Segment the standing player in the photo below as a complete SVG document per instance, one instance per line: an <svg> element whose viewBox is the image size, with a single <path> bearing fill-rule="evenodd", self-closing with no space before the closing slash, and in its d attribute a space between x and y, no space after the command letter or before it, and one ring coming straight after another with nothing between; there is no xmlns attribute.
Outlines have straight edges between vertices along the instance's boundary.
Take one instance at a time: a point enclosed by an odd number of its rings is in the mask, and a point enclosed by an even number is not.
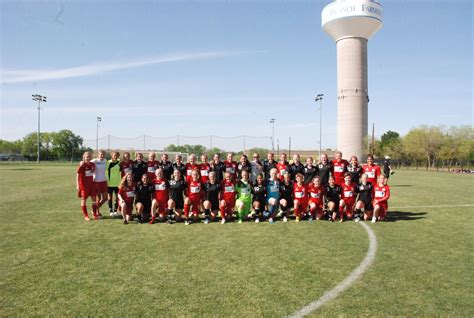
<svg viewBox="0 0 474 318"><path fill-rule="evenodd" d="M206 154L202 154L201 157L201 163L199 164L199 168L201 177L201 181L204 183L208 182L209 178L209 174L211 170L211 167L209 163L208 162L208 158Z"/></svg>
<svg viewBox="0 0 474 318"><path fill-rule="evenodd" d="M123 218L123 224L128 224L132 217L133 205L135 197L135 193L136 187L134 181L133 183L133 178L132 174L126 174L123 178L119 186L119 191L118 195L119 197L121 210Z"/></svg>
<svg viewBox="0 0 474 318"><path fill-rule="evenodd" d="M189 213L191 209L194 221L197 222L198 218L199 210L201 206L201 201L203 197L203 187L198 170L194 170L191 172L191 176L187 185L186 197L184 203L184 207L185 225L189 225L191 222L189 218Z"/></svg>
<svg viewBox="0 0 474 318"><path fill-rule="evenodd" d="M136 182L138 182L143 174L147 173L147 166L146 162L143 161L143 154L141 153L136 153L135 161L133 161L132 167L132 171L135 183Z"/></svg>
<svg viewBox="0 0 474 318"><path fill-rule="evenodd" d="M282 153L280 156L280 160L277 164L276 167L278 171L278 175L281 181L282 179L283 181L283 175L286 173L290 173L289 166L289 164L287 160L287 155L286 153ZM291 174L290 177L291 179Z"/></svg>
<svg viewBox="0 0 474 318"><path fill-rule="evenodd" d="M265 209L266 203L266 187L263 174L261 173L257 175L256 180L252 187L253 201L252 203L255 214L255 223L259 223L262 216L262 211L266 210Z"/></svg>
<svg viewBox="0 0 474 318"><path fill-rule="evenodd" d="M287 222L290 209L293 207L294 202L293 197L293 193L294 183L291 179L291 177L289 173L284 173L283 176L283 181L281 181L280 186L280 194L279 205L281 209L281 213L283 216L283 222Z"/></svg>
<svg viewBox="0 0 474 318"><path fill-rule="evenodd" d="M233 154L234 153L230 152L227 154L227 158L226 161L224 161L226 171L225 169L226 174L228 171L231 175L233 181L235 181L237 176L237 162L236 162L232 160L233 156Z"/></svg>
<svg viewBox="0 0 474 318"><path fill-rule="evenodd" d="M300 156L299 154L295 154L293 157L293 162L290 166L291 179L294 181L296 180L296 175L299 173L303 175L305 174L305 166L301 163Z"/></svg>
<svg viewBox="0 0 474 318"><path fill-rule="evenodd" d="M240 158L240 160L237 166L237 176L240 180L242 177L242 171L247 171L249 174L250 176L251 168L251 164L249 160L248 159L247 155L243 154Z"/></svg>
<svg viewBox="0 0 474 318"><path fill-rule="evenodd" d="M351 181L356 184L359 184L360 175L362 174L362 168L359 164L357 156L353 156L352 155L350 164L347 168L348 171L351 175Z"/></svg>
<svg viewBox="0 0 474 318"><path fill-rule="evenodd" d="M85 220L88 221L90 220L87 209L87 198L91 197L92 204L92 208L94 219L98 219L97 210L96 193L94 184L93 179L95 168L95 164L91 162L91 153L87 151L84 152L82 160L77 170L76 181L77 188L78 192L78 196L81 200L81 209Z"/></svg>
<svg viewBox="0 0 474 318"><path fill-rule="evenodd" d="M211 171L214 171L216 174L216 181L219 185L223 180L224 178L224 174L226 170L226 166L225 165L220 159L220 155L217 153L216 152L213 156L213 159L210 164L211 168Z"/></svg>
<svg viewBox="0 0 474 318"><path fill-rule="evenodd" d="M124 151L122 160L120 162L121 178L122 178L128 173L133 173L133 161L130 160L130 154L129 152L125 152ZM144 174L142 173L139 177L140 177Z"/></svg>
<svg viewBox="0 0 474 318"><path fill-rule="evenodd" d="M172 223L173 216L176 215L176 220L179 221L182 217L184 206L184 194L187 188L186 181L183 179L180 171L176 169L173 173L172 179L169 182L169 190L168 211L167 209L168 215L168 223Z"/></svg>
<svg viewBox="0 0 474 318"><path fill-rule="evenodd" d="M391 160L390 156L386 155L384 160L383 163L383 173L387 179L388 180L390 176L390 175L394 174L391 164Z"/></svg>
<svg viewBox="0 0 474 318"><path fill-rule="evenodd" d="M136 186L135 207L137 214L137 222L142 223L147 222L151 214L151 210L152 200L155 191L154 189L154 185L150 183L148 176L145 172Z"/></svg>
<svg viewBox="0 0 474 318"><path fill-rule="evenodd" d="M106 176L108 188L107 200L108 200L109 213L111 217L117 216L118 202L118 187L120 184L122 178L121 171L120 161L118 160L120 155L118 152L112 152L111 159L107 161L106 168ZM116 197L115 206L113 203L113 196L114 192Z"/></svg>
<svg viewBox="0 0 474 318"><path fill-rule="evenodd" d="M265 161L264 159L263 168L265 176L265 180L269 180L271 177L270 173L271 169L276 168L277 168L277 163L274 159L274 154L273 152L269 152L268 154L267 152L267 158Z"/></svg>
<svg viewBox="0 0 474 318"><path fill-rule="evenodd" d="M333 170L332 161L331 163L328 159L327 153L326 155L325 153L321 155L321 161L318 163L317 168L318 174L320 178L320 181L321 185L325 186L328 184L329 178L331 175Z"/></svg>
<svg viewBox="0 0 474 318"><path fill-rule="evenodd" d="M270 179L266 182L267 194L267 202L269 211L269 218L268 220L270 224L273 224L274 222L275 215L279 205L280 195L280 181L278 177L278 172L276 168L272 168L270 171Z"/></svg>
<svg viewBox="0 0 474 318"><path fill-rule="evenodd" d="M378 221L384 221L388 210L388 200L390 197L390 187L386 184L387 178L383 174L379 176L377 185L374 186L374 198L373 203L374 211L374 215L372 218L372 223L376 223Z"/></svg>
<svg viewBox="0 0 474 318"><path fill-rule="evenodd" d="M100 217L102 217L100 210L101 206L107 201L108 189L107 181L106 176L106 172L107 161L105 158L105 151L100 150L98 154L98 158L91 160L95 164L94 179L94 184L96 188L97 214Z"/></svg>
<svg viewBox="0 0 474 318"><path fill-rule="evenodd" d="M148 161L146 162L147 168L147 173L149 177L149 178L152 182L156 177L156 172L160 165L160 162L156 160L156 155L154 152L150 152L148 155Z"/></svg>
<svg viewBox="0 0 474 318"><path fill-rule="evenodd" d="M306 159L306 164L304 167L304 183L307 184L311 184L314 178L314 177L318 175L318 171L316 166L312 163L314 162L312 157L311 156Z"/></svg>
<svg viewBox="0 0 474 318"><path fill-rule="evenodd" d="M185 164L186 168L186 180L189 184L189 182L192 178L192 171L195 170L199 171L200 169L199 165L197 163L197 158L195 154L191 154L188 159L189 159L189 162Z"/></svg>
<svg viewBox="0 0 474 318"><path fill-rule="evenodd" d="M306 186L304 184L304 176L299 172L296 176L296 182L294 185L293 189L294 207L295 221L298 222L304 217L307 212L308 204L308 194Z"/></svg>
<svg viewBox="0 0 474 318"><path fill-rule="evenodd" d="M312 183L310 184L308 189L309 197L309 206L311 215L310 220L315 218L316 220L320 220L324 214L323 208L324 202L325 188L320 184L320 180L319 176L315 176Z"/></svg>
<svg viewBox="0 0 474 318"><path fill-rule="evenodd" d="M263 164L260 160L258 152L253 154L253 159L250 163L251 167L250 182L253 184L255 184L258 175L263 173Z"/></svg>
<svg viewBox="0 0 474 318"><path fill-rule="evenodd" d="M219 195L221 188L219 183L217 182L216 173L214 170L209 173L209 180L204 185L204 200L203 205L205 217L205 224L209 223L210 220L213 221L215 220L218 214L219 208Z"/></svg>
<svg viewBox="0 0 474 318"><path fill-rule="evenodd" d="M221 193L220 197L221 199L220 204L221 224L225 224L227 218L233 214L234 210L236 193L235 188L235 184L233 180L232 173L229 171L225 173L225 178L221 185Z"/></svg>
<svg viewBox="0 0 474 318"><path fill-rule="evenodd" d="M169 161L168 154L164 153L161 158L162 159L159 166L163 170L164 176L165 179L169 181L170 179L171 181L172 175L174 170L173 165L171 161Z"/></svg>
<svg viewBox="0 0 474 318"><path fill-rule="evenodd" d="M344 182L344 176L347 171L347 166L348 168L349 164L346 159L342 159L342 152L340 151L336 151L335 154L335 158L332 162L333 170L333 175L335 179L335 183L341 186Z"/></svg>
<svg viewBox="0 0 474 318"><path fill-rule="evenodd" d="M328 211L328 218L330 222L336 220L340 206L343 204L343 200L341 198L342 190L341 186L337 185L333 176L330 176L328 180L328 184L325 188L325 194Z"/></svg>
<svg viewBox="0 0 474 318"><path fill-rule="evenodd" d="M173 168L174 170L178 170L180 173L181 178L186 179L186 166L183 162L183 158L181 154L176 154L175 157L175 161L173 164Z"/></svg>
<svg viewBox="0 0 474 318"><path fill-rule="evenodd" d="M369 181L368 183L368 178L367 174L362 174L360 180L358 187L358 196L356 206L356 211L357 215L355 219L356 222L359 222L362 213L362 209L364 209L364 220L366 221L372 218L373 214L373 208L372 204L373 198L373 186Z"/></svg>
<svg viewBox="0 0 474 318"><path fill-rule="evenodd" d="M350 173L346 172L344 176L344 182L341 187L342 191L341 195L342 201L340 205L340 209L339 211L341 215L340 220L341 222L346 218L350 220L353 216L353 212L356 200L357 193L358 189L358 185L352 182Z"/></svg>
<svg viewBox="0 0 474 318"><path fill-rule="evenodd" d="M252 190L251 186L249 182L249 172L246 170L241 170L241 180L237 181L235 185L236 197L236 201L235 205L237 210L238 223L242 223L243 220L247 218L250 213L252 206Z"/></svg>
<svg viewBox="0 0 474 318"><path fill-rule="evenodd" d="M374 164L374 159L373 155L369 154L367 157L367 163L362 166L362 172L366 174L367 174L368 178L367 181L371 183L375 186L377 183L378 178L381 174L381 171L379 166Z"/></svg>
<svg viewBox="0 0 474 318"><path fill-rule="evenodd" d="M151 211L152 217L149 223L151 224L155 223L156 215L158 212L159 220L164 221L166 217L165 212L167 211L168 203L169 191L168 181L164 178L164 174L162 168L158 168L155 173L155 178L152 182L155 191L154 193L154 197L152 201Z"/></svg>

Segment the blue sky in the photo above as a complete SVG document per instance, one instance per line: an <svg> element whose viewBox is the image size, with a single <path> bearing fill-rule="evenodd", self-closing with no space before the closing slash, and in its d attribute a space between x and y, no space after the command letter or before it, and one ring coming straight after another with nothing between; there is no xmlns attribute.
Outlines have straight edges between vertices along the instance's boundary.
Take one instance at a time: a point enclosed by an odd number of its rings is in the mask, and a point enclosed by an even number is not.
<svg viewBox="0 0 474 318"><path fill-rule="evenodd" d="M178 135L197 136L211 135L224 136L248 135L255 136L271 136L270 118L276 118L275 134L283 148L292 136L292 148L318 149L319 114L313 97L318 93L324 93L323 110L323 147L336 147L336 44L321 30L321 9L331 1L121 1L28 1L22 2L1 0L1 120L0 139L15 140L36 129L37 113L30 94L41 94L49 97L42 113L42 130L51 131L70 129L87 139L95 139L96 115L103 118L100 129L100 136L135 137L143 134L159 137ZM369 42L369 123L375 122L377 136L390 129L405 134L410 128L423 124L448 126L473 123L472 82L473 10L471 1L384 1L384 26ZM215 137L214 146L239 148L241 139L220 139ZM268 138L247 140L247 148L253 145L272 146ZM209 138L182 139L181 143L194 141L209 144Z"/></svg>

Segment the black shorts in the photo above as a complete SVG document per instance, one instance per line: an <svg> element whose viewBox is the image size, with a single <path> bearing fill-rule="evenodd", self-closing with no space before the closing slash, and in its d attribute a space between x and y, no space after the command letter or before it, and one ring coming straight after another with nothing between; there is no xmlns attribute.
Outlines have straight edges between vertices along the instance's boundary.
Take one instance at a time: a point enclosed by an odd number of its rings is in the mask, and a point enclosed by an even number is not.
<svg viewBox="0 0 474 318"><path fill-rule="evenodd" d="M290 197L281 197L280 200L283 199L285 199L287 202L287 207L288 209L293 208L294 204L294 200Z"/></svg>
<svg viewBox="0 0 474 318"><path fill-rule="evenodd" d="M262 200L253 200L252 203L253 206L253 202L259 202L260 204L260 209L263 210L265 209L266 204L266 200L264 199Z"/></svg>
<svg viewBox="0 0 474 318"><path fill-rule="evenodd" d="M108 187L108 194L116 193L117 195L118 191L118 187Z"/></svg>
<svg viewBox="0 0 474 318"><path fill-rule="evenodd" d="M139 203L141 203L144 207L143 213L146 214L151 214L151 202L137 201L135 201L135 205Z"/></svg>
<svg viewBox="0 0 474 318"><path fill-rule="evenodd" d="M364 211L372 211L373 209L373 207L372 202L368 201L370 202L361 201L364 203Z"/></svg>
<svg viewBox="0 0 474 318"><path fill-rule="evenodd" d="M175 202L175 209L183 209L184 207L184 199L179 200L179 199L173 202Z"/></svg>
<svg viewBox="0 0 474 318"><path fill-rule="evenodd" d="M331 203L331 202L335 204L335 208L333 212L338 212L339 210L339 201L335 202L330 200L326 202L328 203L327 204Z"/></svg>

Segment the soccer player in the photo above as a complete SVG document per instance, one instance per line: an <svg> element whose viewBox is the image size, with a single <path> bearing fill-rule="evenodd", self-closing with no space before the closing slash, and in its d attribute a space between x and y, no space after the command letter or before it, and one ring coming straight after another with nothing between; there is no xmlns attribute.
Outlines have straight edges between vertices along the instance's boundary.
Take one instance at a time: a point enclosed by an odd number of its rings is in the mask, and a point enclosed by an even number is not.
<svg viewBox="0 0 474 318"><path fill-rule="evenodd" d="M320 180L319 176L314 176L312 183L308 186L310 215L311 215L310 220L314 219L319 220L323 217L324 213L323 208L324 202L325 188L320 184Z"/></svg>
<svg viewBox="0 0 474 318"><path fill-rule="evenodd" d="M335 154L335 158L332 162L333 170L332 170L334 178L335 178L335 183L341 186L344 182L344 176L347 171L347 166L348 168L349 164L346 159L342 159L342 152L340 151L336 151Z"/></svg>
<svg viewBox="0 0 474 318"><path fill-rule="evenodd" d="M374 198L373 200L374 214L372 218L372 223L376 223L378 221L384 221L388 210L388 200L390 197L390 188L387 184L387 179L382 173L378 179L378 183L374 187Z"/></svg>
<svg viewBox="0 0 474 318"><path fill-rule="evenodd" d="M283 216L282 221L283 219L283 223L288 221L288 215L290 210L293 206L294 202L293 197L293 193L294 183L291 179L291 175L288 173L284 173L283 176L283 181L281 181L280 186L280 194L279 205L281 209L281 213Z"/></svg>
<svg viewBox="0 0 474 318"><path fill-rule="evenodd" d="M304 183L307 184L311 184L315 176L319 175L318 174L317 166L314 165L314 162L312 157L311 156L306 158L306 164L304 167Z"/></svg>
<svg viewBox="0 0 474 318"><path fill-rule="evenodd" d="M186 181L189 183L192 178L192 176L191 175L193 170L195 170L199 171L200 169L199 165L197 163L197 157L195 154L191 154L188 159L190 161L185 165L186 167Z"/></svg>
<svg viewBox="0 0 474 318"><path fill-rule="evenodd" d="M157 212L160 221L164 221L167 215L165 213L167 210L168 204L169 188L168 181L164 177L164 173L162 169L158 168L155 173L155 178L152 182L155 191L154 193L154 197L152 201L151 212L152 217L149 223L152 224L155 222Z"/></svg>
<svg viewBox="0 0 474 318"><path fill-rule="evenodd" d="M174 170L178 170L180 173L181 178L186 179L186 173L187 175L186 166L183 162L183 158L181 154L176 154L175 157L175 161L173 164L173 168Z"/></svg>
<svg viewBox="0 0 474 318"><path fill-rule="evenodd" d="M390 176L394 174L391 164L391 160L390 156L386 155L384 160L383 163L383 174L386 176L387 180L388 180Z"/></svg>
<svg viewBox="0 0 474 318"><path fill-rule="evenodd" d="M150 152L148 155L148 161L146 162L147 168L147 173L151 181L153 181L156 177L156 172L160 165L160 162L156 160L156 155L154 152Z"/></svg>
<svg viewBox="0 0 474 318"><path fill-rule="evenodd" d="M289 164L287 160L287 155L286 153L282 153L280 156L280 160L277 164L276 167L278 171L278 175L281 181L282 179L283 181L283 175L286 173L290 173L289 168ZM291 175L290 176L291 178Z"/></svg>
<svg viewBox="0 0 474 318"><path fill-rule="evenodd" d="M186 197L184 203L184 207L185 225L191 224L191 220L189 218L189 213L191 209L194 221L197 222L198 218L199 210L201 206L201 201L203 197L203 185L200 178L199 171L196 169L191 172L191 177L187 185Z"/></svg>
<svg viewBox="0 0 474 318"><path fill-rule="evenodd" d="M128 152L124 152L123 155L122 160L120 160L119 165L120 165L121 177L122 178L128 173L133 173L133 161L130 160L130 153Z"/></svg>
<svg viewBox="0 0 474 318"><path fill-rule="evenodd" d="M216 174L216 182L220 184L223 180L224 178L224 174L226 170L226 166L225 165L220 159L220 155L217 153L216 152L213 156L213 159L210 164L211 168L211 171L214 171Z"/></svg>
<svg viewBox="0 0 474 318"><path fill-rule="evenodd" d="M94 184L93 179L95 168L95 164L91 162L91 153L87 151L83 155L82 161L81 161L77 170L76 181L77 188L78 192L78 196L81 200L81 209L85 220L88 221L90 220L87 209L87 198L91 197L92 204L92 208L94 219L98 219L99 217L97 213L96 190Z"/></svg>
<svg viewBox="0 0 474 318"><path fill-rule="evenodd" d="M107 161L105 158L105 151L101 150L98 153L98 158L91 160L95 164L94 179L94 184L96 188L96 192L97 198L96 196L97 206L97 216L102 217L100 210L101 206L107 201L108 188L106 176L106 169Z"/></svg>
<svg viewBox="0 0 474 318"><path fill-rule="evenodd" d="M176 220L179 221L183 215L184 203L184 194L187 188L186 181L182 177L181 172L175 168L172 178L169 182L169 193L168 208L167 213L168 211L168 223L171 224L173 219L174 214L176 216Z"/></svg>
<svg viewBox="0 0 474 318"><path fill-rule="evenodd" d="M371 183L375 186L377 183L378 178L381 174L381 171L379 166L374 164L374 159L373 155L369 154L367 157L367 163L362 166L362 172L366 174L367 174L368 178L367 181Z"/></svg>
<svg viewBox="0 0 474 318"><path fill-rule="evenodd" d="M255 184L258 175L263 173L263 164L260 160L259 155L258 153L254 153L253 155L253 159L254 160L250 161L251 168L250 181L252 184Z"/></svg>
<svg viewBox="0 0 474 318"><path fill-rule="evenodd" d="M343 204L343 200L341 198L342 190L341 186L337 185L333 176L330 176L328 180L328 184L325 188L325 195L327 204L329 221L333 221L336 220L341 203Z"/></svg>
<svg viewBox="0 0 474 318"><path fill-rule="evenodd" d="M235 189L235 185L233 177L231 171L225 172L225 178L221 185L221 193L220 197L221 199L220 204L221 224L225 224L227 217L232 215L234 211L236 193Z"/></svg>
<svg viewBox="0 0 474 318"><path fill-rule="evenodd" d="M368 183L368 178L367 174L362 174L360 178L360 182L358 186L358 196L356 204L356 211L357 215L355 219L356 223L360 221L360 217L362 213L362 209L364 209L364 220L366 221L372 218L373 214L373 208L372 204L373 198L373 186L369 181Z"/></svg>
<svg viewBox="0 0 474 318"><path fill-rule="evenodd" d="M251 164L249 160L248 159L247 155L243 154L240 158L240 160L237 166L237 175L240 180L242 177L242 171L247 171L250 175L251 168Z"/></svg>
<svg viewBox="0 0 474 318"><path fill-rule="evenodd" d="M201 163L199 164L199 168L201 177L201 181L204 183L208 182L209 178L209 174L211 170L211 167L209 163L208 162L208 158L206 154L202 154L201 157Z"/></svg>
<svg viewBox="0 0 474 318"><path fill-rule="evenodd" d="M243 220L247 218L250 213L252 206L252 188L249 181L249 172L246 170L241 170L241 180L237 181L235 185L236 197L236 201L235 205L237 210L238 223L242 223Z"/></svg>
<svg viewBox="0 0 474 318"><path fill-rule="evenodd" d="M121 168L119 159L120 153L118 152L112 152L111 159L107 161L106 168L106 176L108 188L107 200L108 200L109 213L111 217L117 216L118 200L118 187L120 184L122 177ZM115 192L115 206L113 203L113 195Z"/></svg>
<svg viewBox="0 0 474 318"><path fill-rule="evenodd" d="M265 180L269 180L271 177L270 173L271 169L276 168L277 168L277 163L274 159L274 154L273 152L269 152L268 154L267 152L267 158L268 159L264 160L263 166L263 170L265 175Z"/></svg>
<svg viewBox="0 0 474 318"><path fill-rule="evenodd" d="M225 162L224 160L225 168L225 172L229 172L231 175L233 181L235 181L237 176L237 162L233 161L233 154L234 153L230 152L227 154L227 158Z"/></svg>
<svg viewBox="0 0 474 318"><path fill-rule="evenodd" d="M159 166L163 171L165 179L169 181L172 177L174 169L171 161L169 161L168 154L164 153L161 158L162 159Z"/></svg>
<svg viewBox="0 0 474 318"><path fill-rule="evenodd" d="M293 187L294 208L295 220L297 223L304 217L307 211L308 205L308 194L307 189L305 184L304 186L304 177L302 173L297 173L296 178L296 182Z"/></svg>
<svg viewBox="0 0 474 318"><path fill-rule="evenodd" d="M342 191L341 195L342 201L340 205L340 221L343 222L344 218L352 219L354 207L356 202L356 198L358 189L358 185L352 182L351 175L349 172L346 172L344 176L344 183L341 185Z"/></svg>
<svg viewBox="0 0 474 318"><path fill-rule="evenodd" d="M326 186L328 183L329 177L332 173L333 169L332 162L328 160L328 158L327 154L323 153L321 156L320 161L317 165L317 169L320 180L321 185Z"/></svg>
<svg viewBox="0 0 474 318"><path fill-rule="evenodd" d="M135 197L135 193L136 187L133 181L133 176L129 173L124 176L119 186L119 190L118 195L119 197L121 210L123 218L123 224L128 224L131 219L132 215L133 205Z"/></svg>
<svg viewBox="0 0 474 318"><path fill-rule="evenodd" d="M210 221L214 221L218 215L219 207L219 196L221 188L220 184L217 182L216 173L214 170L209 173L209 180L204 185L204 200L203 205L205 217L204 223L206 224Z"/></svg>
<svg viewBox="0 0 474 318"><path fill-rule="evenodd" d="M265 210L266 202L266 187L263 174L261 173L257 175L256 180L252 187L253 201L252 203L255 215L255 223L259 223L262 216L262 211Z"/></svg>
<svg viewBox="0 0 474 318"><path fill-rule="evenodd" d="M291 179L294 181L296 180L296 175L300 172L303 176L305 172L305 167L301 162L300 156L299 154L295 154L294 156L293 154L293 162L290 166Z"/></svg>
<svg viewBox="0 0 474 318"><path fill-rule="evenodd" d="M360 175L362 174L362 168L359 164L357 156L352 156L351 159L350 164L347 168L348 171L351 175L351 181L356 184L359 184Z"/></svg>
<svg viewBox="0 0 474 318"><path fill-rule="evenodd" d="M278 175L278 171L275 167L270 170L270 179L266 182L267 196L267 201L269 212L269 218L268 220L270 224L273 224L274 222L275 215L279 205L280 195L280 181Z"/></svg>
<svg viewBox="0 0 474 318"><path fill-rule="evenodd" d="M137 214L137 221L140 223L147 222L151 214L151 210L152 200L155 191L154 186L150 181L147 174L145 172L136 186L135 207Z"/></svg>
<svg viewBox="0 0 474 318"><path fill-rule="evenodd" d="M143 154L141 153L136 153L135 158L132 165L132 171L135 183L136 182L138 182L143 174L147 173L147 166L146 162L143 161ZM125 153L124 156L125 158Z"/></svg>

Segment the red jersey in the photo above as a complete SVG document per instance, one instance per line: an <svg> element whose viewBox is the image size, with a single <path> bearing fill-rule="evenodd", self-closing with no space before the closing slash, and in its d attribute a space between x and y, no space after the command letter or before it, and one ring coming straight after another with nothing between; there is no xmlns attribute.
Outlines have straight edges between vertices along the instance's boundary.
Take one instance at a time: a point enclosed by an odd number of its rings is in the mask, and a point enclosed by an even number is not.
<svg viewBox="0 0 474 318"><path fill-rule="evenodd" d="M235 180L237 175L237 166L238 166L237 162L233 161L230 161L230 162L226 160L225 162L224 160L225 168L225 172L229 172L232 176L233 180Z"/></svg>
<svg viewBox="0 0 474 318"><path fill-rule="evenodd" d="M155 192L154 191L154 196L157 201L163 202L168 200L168 185L166 180L164 179L156 179L152 181L152 182Z"/></svg>
<svg viewBox="0 0 474 318"><path fill-rule="evenodd" d="M87 163L83 162L82 165L79 166L77 170L77 174L79 175L78 184L79 182L79 188L80 190L91 189L94 185L93 178L95 170L95 164L92 162Z"/></svg>
<svg viewBox="0 0 474 318"><path fill-rule="evenodd" d="M283 180L284 177L282 176L286 173L290 173L289 168L289 164L286 162L283 163L279 162L276 165L277 173L278 171L278 178L279 176L280 180Z"/></svg>
<svg viewBox="0 0 474 318"><path fill-rule="evenodd" d="M315 184L310 184L308 187L309 197L310 201L320 205L324 204L323 203L323 197L325 192L324 187L320 185L320 186L317 187L313 185Z"/></svg>
<svg viewBox="0 0 474 318"><path fill-rule="evenodd" d="M122 179L127 173L132 173L133 165L133 163L130 159L128 162L122 161L121 160L119 164L120 166L121 175Z"/></svg>
<svg viewBox="0 0 474 318"><path fill-rule="evenodd" d="M371 183L373 184L371 185L375 185L377 184L377 180L381 173L381 171L380 166L376 165L369 166L368 164L364 164L362 167L362 172L366 174L367 174L368 178L367 181Z"/></svg>
<svg viewBox="0 0 474 318"><path fill-rule="evenodd" d="M221 185L221 189L222 197L225 201L235 201L236 194L235 189L234 182L231 181L223 180Z"/></svg>
<svg viewBox="0 0 474 318"><path fill-rule="evenodd" d="M186 169L186 181L189 182L191 181L191 174L193 170L200 170L199 165L197 164L186 163L185 167Z"/></svg>
<svg viewBox="0 0 474 318"><path fill-rule="evenodd" d="M201 199L204 192L203 185L201 182L202 181L194 181L190 180L187 184L188 185L187 187L186 194L188 198L192 201Z"/></svg>
<svg viewBox="0 0 474 318"><path fill-rule="evenodd" d="M357 185L352 183L349 185L348 186L345 182L340 186L342 187L342 191L341 198L346 202L353 204L355 201L357 195L356 190L357 192L358 186Z"/></svg>
<svg viewBox="0 0 474 318"><path fill-rule="evenodd" d="M293 188L293 198L298 201L305 202L308 200L308 193L306 185L302 184L300 187L297 183L294 183Z"/></svg>
<svg viewBox="0 0 474 318"><path fill-rule="evenodd" d="M154 180L156 177L155 173L159 166L159 161L148 161L146 162L147 166L147 174L150 180Z"/></svg>
<svg viewBox="0 0 474 318"><path fill-rule="evenodd" d="M377 184L374 187L374 196L373 205L378 204L387 210L388 208L388 200L390 197L390 187L387 185L381 186Z"/></svg>
<svg viewBox="0 0 474 318"><path fill-rule="evenodd" d="M333 161L332 159L333 169L333 175L335 179L335 183L341 185L341 187L344 182L344 175L348 170L347 168L349 165L348 161L341 159L341 161L337 161L335 158Z"/></svg>
<svg viewBox="0 0 474 318"><path fill-rule="evenodd" d="M199 166L200 173L201 177L201 180L204 184L205 183L209 180L209 173L211 170L209 163L201 163Z"/></svg>
<svg viewBox="0 0 474 318"><path fill-rule="evenodd" d="M133 184L130 186L126 184L123 188L120 188L118 193L127 204L133 204L134 199L135 197L135 193L136 187L135 183L131 183Z"/></svg>

